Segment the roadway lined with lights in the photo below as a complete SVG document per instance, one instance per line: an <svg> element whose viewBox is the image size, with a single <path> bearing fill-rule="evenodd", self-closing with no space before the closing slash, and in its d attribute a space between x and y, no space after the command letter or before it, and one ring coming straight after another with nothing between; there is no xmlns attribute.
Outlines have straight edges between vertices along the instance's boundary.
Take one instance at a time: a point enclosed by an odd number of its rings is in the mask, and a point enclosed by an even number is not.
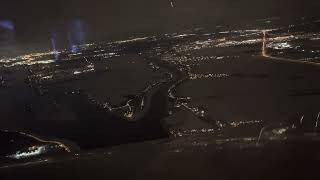
<svg viewBox="0 0 320 180"><path fill-rule="evenodd" d="M30 134L23 132L16 132L24 136L26 136L34 139L40 142L45 143L57 144L58 146L62 148L66 151L68 152L72 152L70 148L61 142L57 141L43 140L45 139L40 138ZM5 130L4 132L6 132Z"/></svg>

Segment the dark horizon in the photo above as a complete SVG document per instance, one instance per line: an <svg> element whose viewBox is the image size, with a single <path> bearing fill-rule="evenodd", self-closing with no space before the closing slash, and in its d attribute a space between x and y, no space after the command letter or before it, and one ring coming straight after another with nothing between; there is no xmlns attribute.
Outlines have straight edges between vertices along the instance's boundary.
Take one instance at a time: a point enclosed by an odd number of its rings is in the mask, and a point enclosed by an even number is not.
<svg viewBox="0 0 320 180"><path fill-rule="evenodd" d="M68 44L68 34L70 30L69 24L76 20L81 20L85 29L87 42L98 41L106 41L118 39L123 39L133 36L138 36L159 34L171 32L176 32L199 27L209 29L213 28L217 25L224 25L243 24L260 19L274 17L285 18L287 23L303 16L319 18L318 6L319 2L316 0L303 1L277 0L262 1L264 0L247 0L234 2L230 0L177 0L173 1L174 7L172 9L170 0L154 0L156 1L142 0L129 1L127 0L113 0L109 1L99 0L92 1L86 0L79 0L61 1L63 0L50 1L36 0L24 1L10 0L2 3L0 7L0 20L10 20L14 25L14 37L15 45L30 46L50 46L50 40L54 33L57 37L59 43L64 45ZM0 42L5 41L0 38Z"/></svg>

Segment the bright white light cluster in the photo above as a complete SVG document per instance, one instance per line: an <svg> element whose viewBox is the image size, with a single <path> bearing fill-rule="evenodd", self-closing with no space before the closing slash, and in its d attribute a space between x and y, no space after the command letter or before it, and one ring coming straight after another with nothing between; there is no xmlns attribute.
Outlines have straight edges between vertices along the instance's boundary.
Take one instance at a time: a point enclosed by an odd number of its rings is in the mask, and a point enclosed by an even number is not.
<svg viewBox="0 0 320 180"><path fill-rule="evenodd" d="M29 147L27 151L17 151L15 154L7 156L7 157L15 159L22 159L31 157L36 156L42 154L46 152L46 147L44 146L31 146L33 147Z"/></svg>
<svg viewBox="0 0 320 180"><path fill-rule="evenodd" d="M200 79L211 78L226 78L231 76L227 74L197 74L189 73L189 78L192 80Z"/></svg>
<svg viewBox="0 0 320 180"><path fill-rule="evenodd" d="M267 44L267 48L270 48L278 50L286 49L290 49L293 47L287 42L281 42L277 43L271 43Z"/></svg>

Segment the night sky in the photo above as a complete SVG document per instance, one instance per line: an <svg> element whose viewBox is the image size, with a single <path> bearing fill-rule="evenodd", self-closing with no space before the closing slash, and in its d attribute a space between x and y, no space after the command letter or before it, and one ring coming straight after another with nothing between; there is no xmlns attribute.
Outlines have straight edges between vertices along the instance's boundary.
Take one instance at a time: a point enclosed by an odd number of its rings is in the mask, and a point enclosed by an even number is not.
<svg viewBox="0 0 320 180"><path fill-rule="evenodd" d="M260 18L279 17L289 20L295 19L296 17L307 16L319 17L319 0L264 0L244 0L240 1L228 0L174 0L175 7L171 8L170 0L63 0L30 0L26 1L16 0L7 0L1 2L0 9L0 20L10 20L14 22L15 30L15 41L21 43L39 43L48 44L53 32L57 35L60 43L65 44L67 40L67 34L70 28L70 22L76 20L80 20L85 24L86 38L87 41L97 41L101 40L105 41L113 39L122 39L131 36L140 36L168 32L175 32L197 27L210 28L220 24L229 24L249 22Z"/></svg>

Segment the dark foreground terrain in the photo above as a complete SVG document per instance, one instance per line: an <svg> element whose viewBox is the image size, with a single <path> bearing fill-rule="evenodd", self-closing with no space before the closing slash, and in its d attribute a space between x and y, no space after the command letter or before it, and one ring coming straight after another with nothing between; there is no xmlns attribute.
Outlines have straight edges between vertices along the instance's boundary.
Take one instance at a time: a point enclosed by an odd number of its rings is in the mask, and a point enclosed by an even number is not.
<svg viewBox="0 0 320 180"><path fill-rule="evenodd" d="M107 178L126 179L228 179L260 179L264 180L273 179L312 179L318 177L319 150L319 138L313 138L309 136L305 139L294 140L294 142L286 141L276 141L263 145L257 146L253 141L242 139L235 139L231 140L210 138L206 137L188 138L177 139L168 141L147 142L140 144L125 145L115 148L96 152L84 153L79 155L44 159L33 163L20 164L20 165L1 169L1 178L4 179L66 179L70 178L85 179L103 179Z"/></svg>

